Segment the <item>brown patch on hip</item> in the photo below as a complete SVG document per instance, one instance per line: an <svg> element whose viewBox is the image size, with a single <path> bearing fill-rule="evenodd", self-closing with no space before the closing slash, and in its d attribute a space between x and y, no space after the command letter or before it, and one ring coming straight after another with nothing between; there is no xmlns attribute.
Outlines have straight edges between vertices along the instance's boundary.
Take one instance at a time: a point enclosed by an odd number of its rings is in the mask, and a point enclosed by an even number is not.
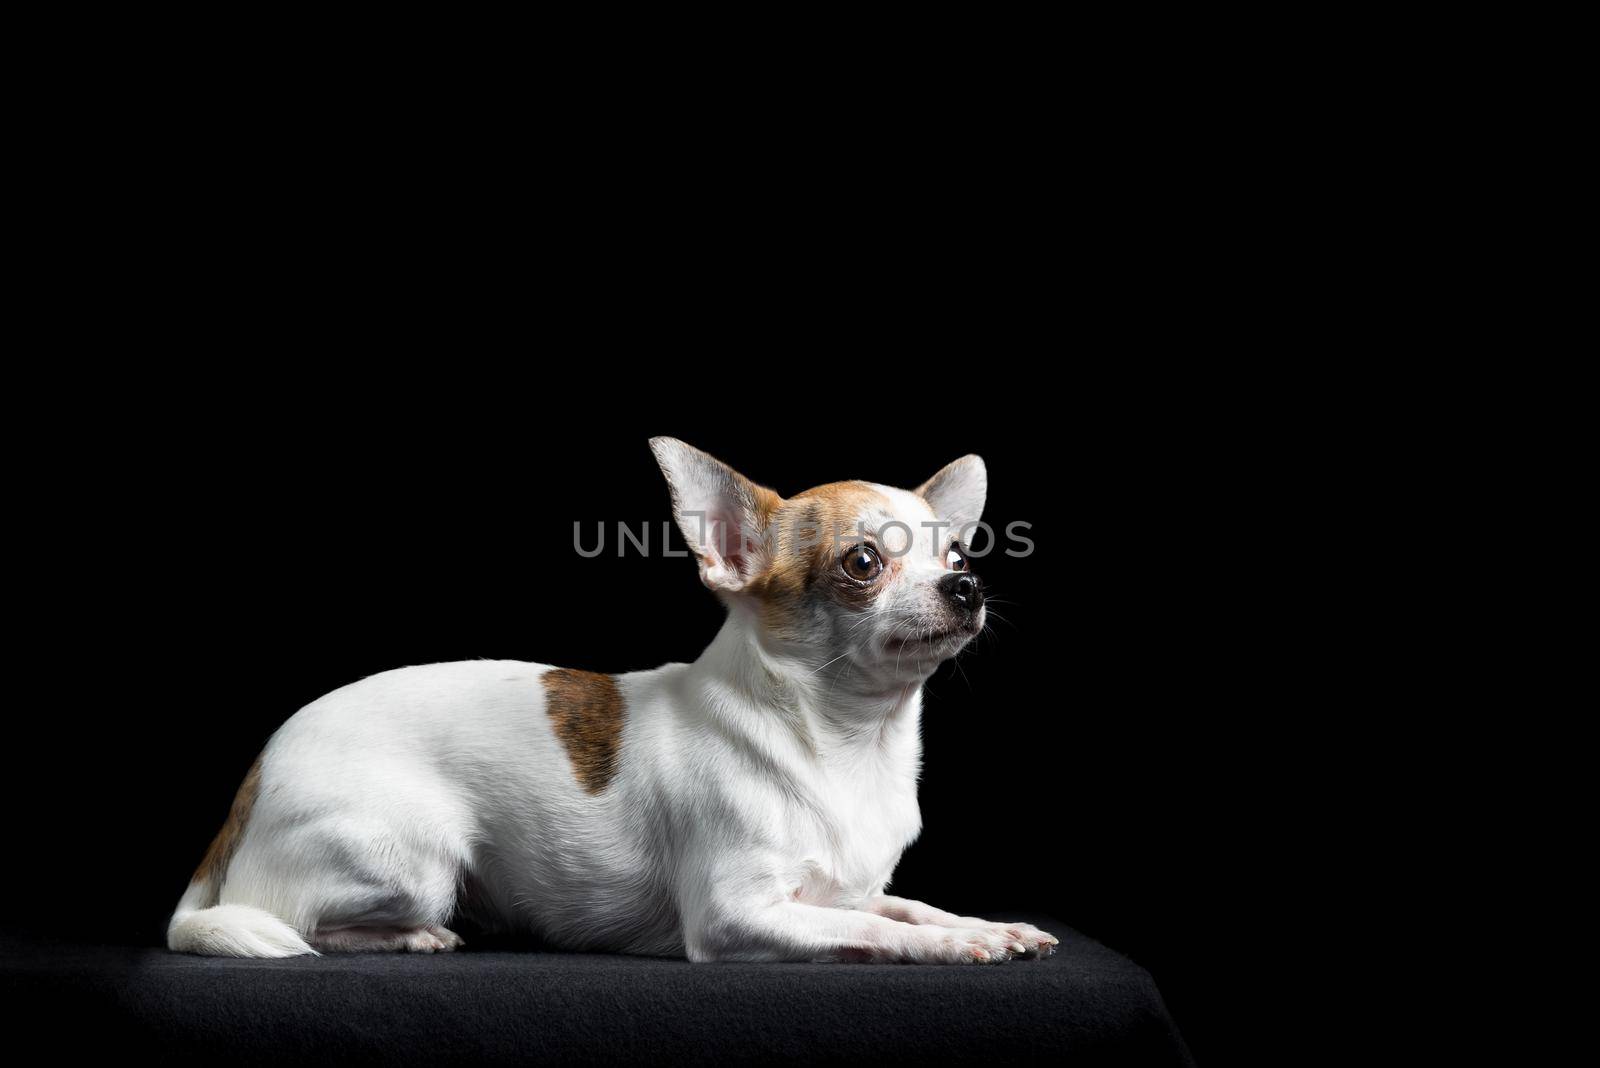
<svg viewBox="0 0 1600 1068"><path fill-rule="evenodd" d="M192 877L192 882L209 884L212 905L220 893L225 874L243 836L260 789L261 759L259 755L249 769L235 796L226 821L211 843L202 861Z"/></svg>
<svg viewBox="0 0 1600 1068"><path fill-rule="evenodd" d="M615 774L624 710L624 702L614 678L610 675L567 669L549 669L541 678L546 694L546 709L557 736L566 748L575 776L588 793L597 793L605 789Z"/></svg>

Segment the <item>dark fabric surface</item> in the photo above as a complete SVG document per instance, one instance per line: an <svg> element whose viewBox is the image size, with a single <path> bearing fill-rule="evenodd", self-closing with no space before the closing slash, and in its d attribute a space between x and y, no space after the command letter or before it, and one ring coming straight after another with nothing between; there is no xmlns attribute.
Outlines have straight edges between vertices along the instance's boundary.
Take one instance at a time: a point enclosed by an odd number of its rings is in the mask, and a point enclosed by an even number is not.
<svg viewBox="0 0 1600 1068"><path fill-rule="evenodd" d="M589 954L466 950L448 955L345 955L275 961L209 959L127 947L15 944L5 946L3 995L13 1034L48 1034L54 1056L103 1053L233 1061L614 1061L618 1060L907 1061L955 1057L1054 1060L1067 1056L1072 1064L1163 1065L1192 1063L1150 974L1120 955L1053 921L1031 918L1063 940L1054 958L986 966L755 964L692 965L682 961Z"/></svg>

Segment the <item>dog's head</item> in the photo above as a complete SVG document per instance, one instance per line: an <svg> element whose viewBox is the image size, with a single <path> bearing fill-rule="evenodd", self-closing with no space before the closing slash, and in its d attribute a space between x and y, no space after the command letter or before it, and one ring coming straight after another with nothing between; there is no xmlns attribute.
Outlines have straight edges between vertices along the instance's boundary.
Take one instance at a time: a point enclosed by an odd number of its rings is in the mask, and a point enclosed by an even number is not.
<svg viewBox="0 0 1600 1068"><path fill-rule="evenodd" d="M654 438L650 444L670 486L676 520L700 566L701 579L737 611L749 613L770 646L857 668L865 678L893 685L925 679L940 662L955 655L985 625L984 593L960 542L981 516L986 494L986 470L980 457L969 455L949 464L913 492L865 482L831 483L785 499L747 479L720 461L673 438Z"/></svg>

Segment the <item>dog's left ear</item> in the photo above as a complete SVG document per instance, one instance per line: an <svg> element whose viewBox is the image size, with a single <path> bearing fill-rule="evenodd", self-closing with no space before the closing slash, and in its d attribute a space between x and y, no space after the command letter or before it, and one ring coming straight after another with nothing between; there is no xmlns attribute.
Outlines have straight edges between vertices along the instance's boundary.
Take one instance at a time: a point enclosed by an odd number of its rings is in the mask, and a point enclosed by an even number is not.
<svg viewBox="0 0 1600 1068"><path fill-rule="evenodd" d="M738 592L766 567L764 535L769 517L782 501L773 491L757 485L717 459L672 437L652 437L650 445L670 487L675 518L691 550L699 559L702 582L715 591Z"/></svg>
<svg viewBox="0 0 1600 1068"><path fill-rule="evenodd" d="M938 517L951 523L953 532L960 536L964 530L980 520L985 504L987 488L986 466L978 455L967 455L947 465L915 491L929 503Z"/></svg>

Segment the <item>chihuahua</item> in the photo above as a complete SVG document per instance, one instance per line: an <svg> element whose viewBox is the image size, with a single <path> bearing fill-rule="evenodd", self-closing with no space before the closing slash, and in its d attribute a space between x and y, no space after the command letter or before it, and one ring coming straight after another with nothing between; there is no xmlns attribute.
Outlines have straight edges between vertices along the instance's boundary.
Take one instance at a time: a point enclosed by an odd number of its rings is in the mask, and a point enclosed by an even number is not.
<svg viewBox="0 0 1600 1068"><path fill-rule="evenodd" d="M958 538L979 521L986 495L986 467L977 455L954 461L913 492L859 481L828 484L785 499L672 437L650 441L702 580L727 605L727 621L698 661L614 676L512 661L470 661L390 670L332 692L301 709L270 738L169 921L171 950L234 957L278 957L336 951L449 951L462 943L445 925L461 914L495 929L535 934L554 948L685 957L692 961L816 961L987 963L1050 955L1058 939L1029 925L965 917L885 893L901 854L919 833L920 692L937 665L957 654L985 625L984 593Z"/></svg>

